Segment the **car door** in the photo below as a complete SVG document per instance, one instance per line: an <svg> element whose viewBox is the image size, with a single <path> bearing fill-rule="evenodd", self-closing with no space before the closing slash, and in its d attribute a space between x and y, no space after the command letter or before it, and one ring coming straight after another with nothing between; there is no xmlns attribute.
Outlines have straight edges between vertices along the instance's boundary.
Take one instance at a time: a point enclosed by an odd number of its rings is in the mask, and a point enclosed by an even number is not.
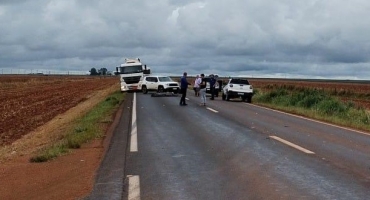
<svg viewBox="0 0 370 200"><path fill-rule="evenodd" d="M147 88L150 90L156 90L157 88L157 84L158 80L157 77L147 77L148 83Z"/></svg>
<svg viewBox="0 0 370 200"><path fill-rule="evenodd" d="M225 86L223 88L223 92L226 96L226 94L229 88L230 82L232 80L229 80Z"/></svg>

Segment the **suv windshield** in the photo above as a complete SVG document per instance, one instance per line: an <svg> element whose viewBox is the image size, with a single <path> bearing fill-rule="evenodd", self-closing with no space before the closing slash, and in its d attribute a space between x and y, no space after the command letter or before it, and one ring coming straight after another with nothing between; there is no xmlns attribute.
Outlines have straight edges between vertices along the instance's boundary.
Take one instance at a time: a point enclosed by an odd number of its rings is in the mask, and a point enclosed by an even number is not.
<svg viewBox="0 0 370 200"><path fill-rule="evenodd" d="M137 65L135 66L131 66L119 67L119 73L122 74L137 73L143 72L142 67L142 65Z"/></svg>
<svg viewBox="0 0 370 200"><path fill-rule="evenodd" d="M158 77L159 81L162 82L173 82L173 80L169 77Z"/></svg>
<svg viewBox="0 0 370 200"><path fill-rule="evenodd" d="M249 85L249 84L248 80L244 79L232 79L230 82L230 83L235 84L240 84Z"/></svg>

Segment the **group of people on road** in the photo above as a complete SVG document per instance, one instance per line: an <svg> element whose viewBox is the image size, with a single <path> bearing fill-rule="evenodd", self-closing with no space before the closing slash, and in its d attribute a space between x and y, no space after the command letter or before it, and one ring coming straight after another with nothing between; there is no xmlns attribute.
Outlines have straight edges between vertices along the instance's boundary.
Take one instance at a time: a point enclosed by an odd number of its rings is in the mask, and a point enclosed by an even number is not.
<svg viewBox="0 0 370 200"><path fill-rule="evenodd" d="M199 75L201 76L197 75L195 80L194 82L194 86L195 96L200 96L201 100L201 104L202 106L206 106L206 87L207 81L204 74ZM187 90L189 85L191 85L187 80L187 74L188 73L184 72L180 82L181 88L181 93L180 106L182 106L187 105L185 101L186 95ZM209 79L211 96L210 100L214 100L214 96L215 90L216 80L213 74L211 74Z"/></svg>

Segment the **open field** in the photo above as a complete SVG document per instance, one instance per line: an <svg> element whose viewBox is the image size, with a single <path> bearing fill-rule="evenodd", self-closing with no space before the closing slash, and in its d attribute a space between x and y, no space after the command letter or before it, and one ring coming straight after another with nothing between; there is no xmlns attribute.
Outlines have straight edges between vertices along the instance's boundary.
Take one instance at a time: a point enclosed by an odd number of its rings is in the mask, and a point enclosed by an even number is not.
<svg viewBox="0 0 370 200"><path fill-rule="evenodd" d="M91 94L97 91L119 83L117 77L103 77L81 76L54 76L16 75L18 76L2 75L0 79L0 146L6 145L10 144L36 128L44 124L59 114L63 113L80 103L88 99Z"/></svg>
<svg viewBox="0 0 370 200"><path fill-rule="evenodd" d="M267 91L271 89L275 88L279 86L291 87L300 88L313 88L327 91L330 95L337 97L345 102L350 101L354 103L358 106L363 107L370 111L370 82L366 81L345 81L323 80L300 80L278 79L253 79L249 79L250 82L256 90Z"/></svg>

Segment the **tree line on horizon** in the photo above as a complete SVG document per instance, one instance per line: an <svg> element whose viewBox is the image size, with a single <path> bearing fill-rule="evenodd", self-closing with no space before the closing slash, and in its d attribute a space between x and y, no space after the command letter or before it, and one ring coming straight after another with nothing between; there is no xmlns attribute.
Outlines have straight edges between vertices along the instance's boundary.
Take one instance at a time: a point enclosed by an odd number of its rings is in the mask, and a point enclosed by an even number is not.
<svg viewBox="0 0 370 200"><path fill-rule="evenodd" d="M106 68L101 68L97 70L97 69L93 67L89 72L90 72L90 75L112 75L112 72L108 71L108 69Z"/></svg>

